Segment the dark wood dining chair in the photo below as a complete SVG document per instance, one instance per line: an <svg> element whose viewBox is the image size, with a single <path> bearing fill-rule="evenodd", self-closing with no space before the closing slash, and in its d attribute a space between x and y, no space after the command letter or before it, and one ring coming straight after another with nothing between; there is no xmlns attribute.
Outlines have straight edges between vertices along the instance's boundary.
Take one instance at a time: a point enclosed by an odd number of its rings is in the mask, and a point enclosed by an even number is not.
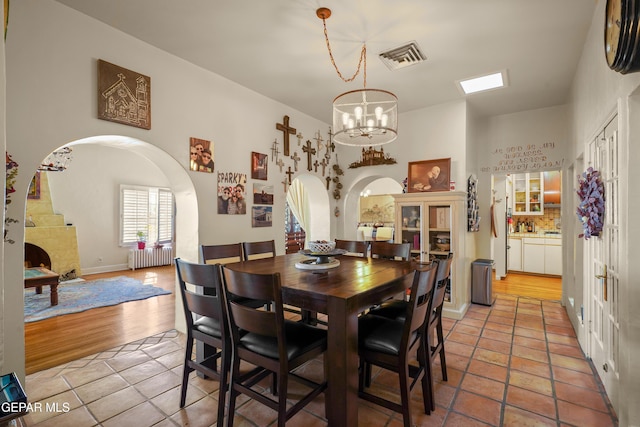
<svg viewBox="0 0 640 427"><path fill-rule="evenodd" d="M213 263L224 264L243 261L244 260L243 247L242 243L235 243L231 244L207 245L200 245L200 254L201 262L205 264ZM266 301L260 304L254 301L245 301L246 304L255 304L257 308L264 306L268 311L270 308L270 301ZM197 345L198 351L199 353L201 350L201 345Z"/></svg>
<svg viewBox="0 0 640 427"><path fill-rule="evenodd" d="M231 244L205 245L200 246L200 261L205 264L216 263L224 264L232 262L239 262L243 260L243 251L241 243L235 243Z"/></svg>
<svg viewBox="0 0 640 427"><path fill-rule="evenodd" d="M427 327L427 331L428 345L427 343L428 357L430 366L434 365L435 356L439 356L443 381L448 381L444 341L444 336L442 326L442 311L447 291L448 286L450 286L452 265L453 261L453 253L449 253L447 258L439 261L436 279L436 283L433 294L432 307ZM432 374L432 385L431 389L432 395L432 409L435 410L435 404L433 394L434 379Z"/></svg>
<svg viewBox="0 0 640 427"><path fill-rule="evenodd" d="M264 274L242 272L223 267L223 293L231 332L232 356L228 418L227 423L229 427L233 425L236 402L239 394L244 394L278 412L278 426L284 427L288 420L327 388L327 381L316 382L292 372L297 368L320 355L326 356L327 342L327 331L304 323L284 319L280 273ZM273 300L273 311L268 311L251 308L233 301L239 297L246 299ZM295 380L312 389L287 410L288 399L299 397L302 391L296 388L295 395L289 395L289 380ZM272 397L254 386L264 378L272 374L276 376L276 387L272 386ZM241 361L256 366L250 372L240 372Z"/></svg>
<svg viewBox="0 0 640 427"><path fill-rule="evenodd" d="M175 262L186 323L187 334L180 399L180 409L185 406L188 383L190 372L197 371L220 382L217 413L217 425L222 425L224 415L228 373L230 368L231 352L231 345L227 322L221 299L222 291L220 265L213 265L189 263L176 257ZM201 360L193 357L193 347L196 342L206 343L212 350L207 358Z"/></svg>
<svg viewBox="0 0 640 427"><path fill-rule="evenodd" d="M431 306L436 274L436 265L427 269L415 271L402 279L411 284L411 290L404 322L371 314L367 314L359 318L359 342L358 353L360 358L359 381L359 397L402 414L405 427L412 427L410 391L419 381L422 387L424 414L430 414L432 407L432 384L431 371L427 355L426 341L421 338L426 334L427 319ZM366 389L370 386L370 377L372 365L397 373L399 378L401 403L391 401L378 394L373 394ZM410 364L413 354L417 354L418 365Z"/></svg>
<svg viewBox="0 0 640 427"><path fill-rule="evenodd" d="M242 244L244 259L246 260L250 260L276 256L275 241L273 240L266 240L268 241L247 242L243 242Z"/></svg>
<svg viewBox="0 0 640 427"><path fill-rule="evenodd" d="M399 259L406 261L410 260L410 243L394 243L379 241L373 241L371 244L370 250L372 258Z"/></svg>
<svg viewBox="0 0 640 427"><path fill-rule="evenodd" d="M368 253L369 242L364 241L335 239L337 249L343 249L347 251L346 255L366 257Z"/></svg>
<svg viewBox="0 0 640 427"><path fill-rule="evenodd" d="M447 289L451 279L451 271L453 259L453 253L449 253L446 259L435 260L432 264L437 265L435 284L433 295L432 308L429 313L429 317L426 332L427 343L426 346L430 369L434 365L436 357L439 355L443 382L448 380L446 364L446 359L444 343L444 336L442 326L442 311ZM399 300L390 300L385 302L378 307L372 309L368 312L374 315L384 317L402 322L406 318L408 310L408 302ZM434 398L432 395L432 410L435 410ZM434 380L432 375L432 385L431 389L433 392Z"/></svg>

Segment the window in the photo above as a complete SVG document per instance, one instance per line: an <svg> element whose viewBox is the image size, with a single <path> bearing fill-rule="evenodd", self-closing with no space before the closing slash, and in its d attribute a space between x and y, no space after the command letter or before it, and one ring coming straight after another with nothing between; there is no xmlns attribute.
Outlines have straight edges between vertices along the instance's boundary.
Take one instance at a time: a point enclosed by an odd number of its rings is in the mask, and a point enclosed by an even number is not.
<svg viewBox="0 0 640 427"><path fill-rule="evenodd" d="M137 234L140 230L146 234L146 241L151 242L168 243L172 242L173 234L173 195L168 189L148 187L122 185L120 189L121 197L121 221L120 244L125 245L133 244L139 240Z"/></svg>

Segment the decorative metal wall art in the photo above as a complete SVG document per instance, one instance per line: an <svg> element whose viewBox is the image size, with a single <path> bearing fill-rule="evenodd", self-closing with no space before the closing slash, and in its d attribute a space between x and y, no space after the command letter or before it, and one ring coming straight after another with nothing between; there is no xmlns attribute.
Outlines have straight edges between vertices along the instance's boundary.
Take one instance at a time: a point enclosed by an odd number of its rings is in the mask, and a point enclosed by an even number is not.
<svg viewBox="0 0 640 427"><path fill-rule="evenodd" d="M146 76L99 59L98 64L98 118L145 129L151 129L151 100L150 77Z"/></svg>

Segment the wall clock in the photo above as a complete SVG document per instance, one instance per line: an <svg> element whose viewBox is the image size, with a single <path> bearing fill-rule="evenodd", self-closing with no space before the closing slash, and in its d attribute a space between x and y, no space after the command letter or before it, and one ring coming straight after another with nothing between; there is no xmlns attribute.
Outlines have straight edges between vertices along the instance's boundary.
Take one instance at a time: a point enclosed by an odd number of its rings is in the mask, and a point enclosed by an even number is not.
<svg viewBox="0 0 640 427"><path fill-rule="evenodd" d="M631 72L640 71L640 0L607 0L605 14L605 29L604 33L605 51L607 63L612 70L625 74Z"/></svg>

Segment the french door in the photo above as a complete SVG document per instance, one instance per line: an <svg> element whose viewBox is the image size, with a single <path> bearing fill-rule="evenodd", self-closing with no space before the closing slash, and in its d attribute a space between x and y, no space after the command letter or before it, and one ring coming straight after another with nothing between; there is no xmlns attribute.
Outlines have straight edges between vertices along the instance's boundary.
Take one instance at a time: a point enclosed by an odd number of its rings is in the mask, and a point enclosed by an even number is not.
<svg viewBox="0 0 640 427"><path fill-rule="evenodd" d="M598 137L589 144L588 157L588 165L600 171L605 190L605 210L603 231L599 237L593 237L586 241L585 248L585 301L588 301L589 343L588 352L603 383L613 406L617 407L619 380L619 341L620 333L619 312L620 236L619 193L618 128L616 115L605 127Z"/></svg>

